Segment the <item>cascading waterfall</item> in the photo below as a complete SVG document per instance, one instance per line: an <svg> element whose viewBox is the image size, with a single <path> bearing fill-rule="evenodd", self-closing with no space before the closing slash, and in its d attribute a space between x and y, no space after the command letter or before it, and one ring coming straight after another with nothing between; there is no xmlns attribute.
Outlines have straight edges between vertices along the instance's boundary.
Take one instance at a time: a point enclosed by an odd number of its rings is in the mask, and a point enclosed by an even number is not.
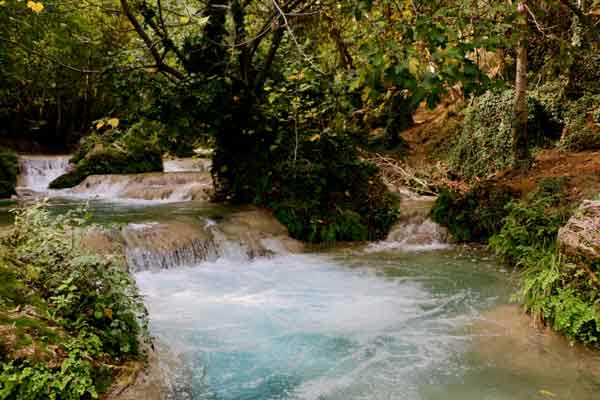
<svg viewBox="0 0 600 400"><path fill-rule="evenodd" d="M71 189L61 192L62 195L84 198L89 198L109 200L127 200L151 202L179 202L195 200L206 200L211 196L212 184L210 174L203 172L167 172L165 173L150 173L127 175L95 175L87 177L82 183Z"/></svg>
<svg viewBox="0 0 600 400"><path fill-rule="evenodd" d="M211 167L211 160L206 159L182 158L180 159L174 159L164 160L163 163L164 172L209 172Z"/></svg>
<svg viewBox="0 0 600 400"><path fill-rule="evenodd" d="M19 158L20 170L21 172L18 181L18 187L35 191L44 191L48 189L48 185L55 179L68 172L70 155L58 156L45 156L21 155Z"/></svg>
<svg viewBox="0 0 600 400"><path fill-rule="evenodd" d="M401 206L403 212L398 223L393 226L385 241L380 242L369 245L366 250L368 252L374 252L390 250L419 251L428 250L437 250L447 248L448 244L449 235L446 229L433 221L429 216L429 212L431 205L431 199L404 202Z"/></svg>

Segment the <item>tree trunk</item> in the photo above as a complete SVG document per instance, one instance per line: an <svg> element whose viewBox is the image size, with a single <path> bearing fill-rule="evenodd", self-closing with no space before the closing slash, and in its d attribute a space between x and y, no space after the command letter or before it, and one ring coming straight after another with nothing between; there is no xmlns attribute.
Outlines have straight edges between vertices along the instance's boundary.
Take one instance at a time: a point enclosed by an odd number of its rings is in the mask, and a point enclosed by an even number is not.
<svg viewBox="0 0 600 400"><path fill-rule="evenodd" d="M519 23L518 30L519 37L518 42L516 65L515 99L512 126L513 154L513 166L518 169L524 169L529 166L530 158L528 143L527 123L528 119L527 94L527 41L528 37L527 30L527 11L525 2L519 2L517 6L518 10L521 15L521 22Z"/></svg>

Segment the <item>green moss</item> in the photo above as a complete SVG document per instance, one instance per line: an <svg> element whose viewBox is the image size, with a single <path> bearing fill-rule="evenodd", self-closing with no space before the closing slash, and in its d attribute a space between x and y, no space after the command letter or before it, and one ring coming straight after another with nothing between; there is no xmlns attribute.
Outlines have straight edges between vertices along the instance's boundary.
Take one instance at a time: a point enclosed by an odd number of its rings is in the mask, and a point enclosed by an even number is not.
<svg viewBox="0 0 600 400"><path fill-rule="evenodd" d="M486 242L488 238L501 229L503 219L508 213L505 209L506 204L518 196L516 192L506 187L489 184L475 186L467 193L463 194L447 189L442 189L432 209L432 218L438 223L448 228L455 240L463 242Z"/></svg>
<svg viewBox="0 0 600 400"><path fill-rule="evenodd" d="M158 172L163 170L162 161L162 152L155 146L142 142L131 146L125 151L110 148L97 151L91 151L87 156L77 163L74 170L66 174L59 177L49 184L49 188L58 189L72 187L82 182L86 178L91 175L106 174L123 174L153 172Z"/></svg>
<svg viewBox="0 0 600 400"><path fill-rule="evenodd" d="M19 172L19 164L17 155L13 151L0 149L0 198L10 198L10 196L16 193L15 189Z"/></svg>

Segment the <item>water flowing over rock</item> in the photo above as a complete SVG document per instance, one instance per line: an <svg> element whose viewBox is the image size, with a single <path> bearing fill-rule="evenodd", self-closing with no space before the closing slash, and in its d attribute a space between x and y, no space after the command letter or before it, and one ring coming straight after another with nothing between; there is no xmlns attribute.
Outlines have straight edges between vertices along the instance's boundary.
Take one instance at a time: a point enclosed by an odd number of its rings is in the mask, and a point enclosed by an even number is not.
<svg viewBox="0 0 600 400"><path fill-rule="evenodd" d="M449 236L446 229L430 219L429 215L431 207L435 199L423 197L416 200L406 200L402 202L400 207L401 213L399 220L392 228L385 241L372 244L367 247L367 252L373 252L389 250L404 250L408 251L431 250L445 248L448 246Z"/></svg>
<svg viewBox="0 0 600 400"><path fill-rule="evenodd" d="M246 262L255 258L276 254L302 251L302 244L290 238L286 229L265 210L250 208L226 216L218 222L203 218L196 220L136 223L131 223L122 228L95 228L88 231L83 244L97 252L117 254L123 256L130 271L135 272L150 270L155 271L185 266L192 266L208 261L215 261L220 258Z"/></svg>
<svg viewBox="0 0 600 400"><path fill-rule="evenodd" d="M164 172L209 172L212 164L210 159L198 158L200 159L192 158L181 158L177 159L164 160L163 164Z"/></svg>
<svg viewBox="0 0 600 400"><path fill-rule="evenodd" d="M592 263L600 262L600 201L584 201L578 211L572 216L564 227L559 230L558 237L559 248L566 254L572 256L580 257Z"/></svg>
<svg viewBox="0 0 600 400"><path fill-rule="evenodd" d="M90 176L77 186L71 189L62 192L62 194L88 198L111 199L123 199L170 202L178 202L196 200L208 200L212 192L212 181L209 173L203 172L173 172L169 173L149 173L125 175L96 175Z"/></svg>
<svg viewBox="0 0 600 400"><path fill-rule="evenodd" d="M17 185L22 192L23 189L38 192L47 190L50 182L67 172L70 166L69 161L70 155L54 156L21 155L19 157L20 175L18 179Z"/></svg>

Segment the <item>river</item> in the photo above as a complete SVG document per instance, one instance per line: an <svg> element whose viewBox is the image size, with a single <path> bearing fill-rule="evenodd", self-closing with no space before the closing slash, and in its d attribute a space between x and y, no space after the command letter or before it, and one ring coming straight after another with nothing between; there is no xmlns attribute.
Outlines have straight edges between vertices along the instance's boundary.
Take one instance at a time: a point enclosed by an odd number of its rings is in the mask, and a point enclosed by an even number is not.
<svg viewBox="0 0 600 400"><path fill-rule="evenodd" d="M272 400L519 400L542 399L595 400L600 399L600 362L599 355L573 345L548 332L531 328L527 319L508 301L515 288L515 275L480 249L445 245L433 239L426 243L406 243L420 229L432 230L428 221L411 222L399 227L389 241L373 245L345 245L330 249L296 253L284 250L248 255L240 232L229 233L212 257L166 268L138 267L134 275L149 309L152 334L168 348L169 360L159 360L169 378L164 394L166 399ZM144 227L173 222L201 225L204 232L231 232L224 224L238 209L198 202L102 200L93 200L89 206L95 221L105 226L131 224ZM83 202L81 195L74 199L55 192L49 206L59 214ZM6 211L17 203L0 202L0 224L11 220Z"/></svg>

